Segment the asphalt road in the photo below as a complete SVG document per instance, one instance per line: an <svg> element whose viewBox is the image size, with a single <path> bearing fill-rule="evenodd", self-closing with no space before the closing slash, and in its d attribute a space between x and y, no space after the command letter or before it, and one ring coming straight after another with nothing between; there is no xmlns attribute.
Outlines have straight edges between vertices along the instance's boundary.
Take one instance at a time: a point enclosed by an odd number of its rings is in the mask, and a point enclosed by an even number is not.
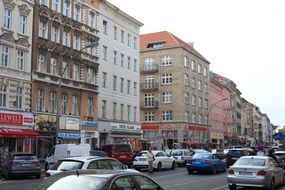
<svg viewBox="0 0 285 190"><path fill-rule="evenodd" d="M180 167L173 170L165 170L161 172L154 172L154 174L149 174L143 170L142 172L150 176L167 190L224 190L228 189L226 177L226 173L219 173L215 175L209 174L200 174L196 173L189 175L184 167ZM45 179L23 178L17 178L10 180L4 180L0 181L0 190L33 190L35 186L41 183ZM281 190L285 190L285 186L277 189Z"/></svg>

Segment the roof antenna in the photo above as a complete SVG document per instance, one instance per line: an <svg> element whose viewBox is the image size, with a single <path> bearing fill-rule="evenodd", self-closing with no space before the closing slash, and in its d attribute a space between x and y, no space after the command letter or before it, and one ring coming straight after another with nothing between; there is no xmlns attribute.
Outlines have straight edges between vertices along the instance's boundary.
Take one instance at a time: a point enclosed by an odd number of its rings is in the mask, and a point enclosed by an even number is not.
<svg viewBox="0 0 285 190"><path fill-rule="evenodd" d="M79 173L80 174L78 170L76 172L77 177L79 177Z"/></svg>

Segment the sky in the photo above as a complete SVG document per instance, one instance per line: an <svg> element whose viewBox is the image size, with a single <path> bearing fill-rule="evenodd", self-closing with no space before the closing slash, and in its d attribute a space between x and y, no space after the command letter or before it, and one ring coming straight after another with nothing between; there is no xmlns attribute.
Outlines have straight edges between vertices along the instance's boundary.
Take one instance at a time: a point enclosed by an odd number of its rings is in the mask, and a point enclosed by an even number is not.
<svg viewBox="0 0 285 190"><path fill-rule="evenodd" d="M194 48L210 61L210 70L232 80L241 92L243 98L259 107L262 113L267 114L272 124L277 125L285 125L285 50L285 0L175 0L107 0L111 3L126 13L144 24L140 30L140 34L144 34L162 31L167 31L175 35L184 41L194 43Z"/></svg>

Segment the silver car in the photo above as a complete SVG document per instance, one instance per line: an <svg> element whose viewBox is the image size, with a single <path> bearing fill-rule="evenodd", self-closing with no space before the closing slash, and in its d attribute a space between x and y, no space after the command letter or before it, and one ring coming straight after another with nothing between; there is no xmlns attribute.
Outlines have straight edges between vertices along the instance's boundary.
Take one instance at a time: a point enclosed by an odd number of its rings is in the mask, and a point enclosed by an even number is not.
<svg viewBox="0 0 285 190"><path fill-rule="evenodd" d="M235 190L238 186L247 187L260 187L272 189L279 185L284 185L284 171L275 161L275 160L270 157L264 156L243 156L238 159L233 166L230 167L228 171L227 177L229 188L231 190Z"/></svg>
<svg viewBox="0 0 285 190"><path fill-rule="evenodd" d="M187 149L174 149L176 150L172 150L170 154L170 156L174 158L176 161L177 165L180 165L185 166L186 164L186 160L192 158L193 154L194 153L192 153Z"/></svg>

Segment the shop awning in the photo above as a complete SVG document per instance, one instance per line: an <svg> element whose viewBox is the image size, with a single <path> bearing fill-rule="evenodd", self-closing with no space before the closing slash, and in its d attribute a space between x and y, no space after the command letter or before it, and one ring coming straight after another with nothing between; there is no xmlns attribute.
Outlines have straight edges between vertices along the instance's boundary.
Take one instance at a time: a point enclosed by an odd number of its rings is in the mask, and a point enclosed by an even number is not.
<svg viewBox="0 0 285 190"><path fill-rule="evenodd" d="M205 145L208 143L204 142L190 141L185 141L181 143L185 143L189 145Z"/></svg>
<svg viewBox="0 0 285 190"><path fill-rule="evenodd" d="M39 136L40 136L40 134L30 129L26 129L12 128L0 128L0 137L5 138L35 138Z"/></svg>

